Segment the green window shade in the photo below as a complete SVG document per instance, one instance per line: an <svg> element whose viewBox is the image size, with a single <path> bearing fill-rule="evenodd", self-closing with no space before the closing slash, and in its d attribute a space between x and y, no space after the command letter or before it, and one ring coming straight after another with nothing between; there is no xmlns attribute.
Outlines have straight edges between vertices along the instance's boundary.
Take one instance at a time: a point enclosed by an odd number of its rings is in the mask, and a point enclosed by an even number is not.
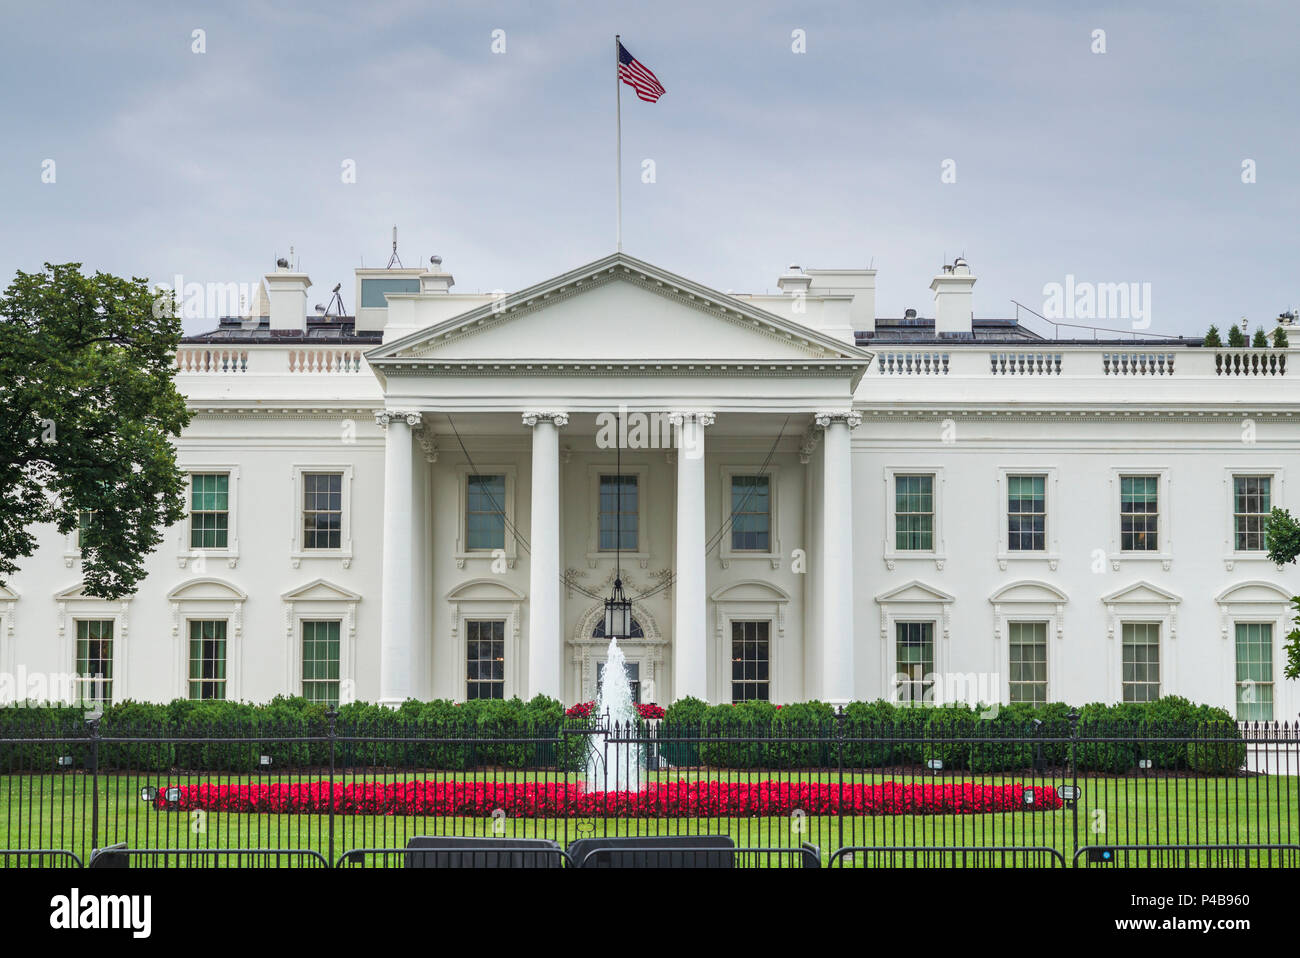
<svg viewBox="0 0 1300 958"><path fill-rule="evenodd" d="M197 473L191 475L191 515L190 548L195 549L228 549L229 497L229 475L222 473Z"/></svg>
<svg viewBox="0 0 1300 958"><path fill-rule="evenodd" d="M1122 689L1124 702L1150 702L1160 698L1160 626L1156 623L1124 623L1122 627Z"/></svg>
<svg viewBox="0 0 1300 958"><path fill-rule="evenodd" d="M79 696L83 705L107 706L112 700L114 620L77 620L76 669L79 687Z"/></svg>
<svg viewBox="0 0 1300 958"><path fill-rule="evenodd" d="M1159 513L1158 492L1159 476L1123 476L1121 480L1121 550L1130 552L1159 551Z"/></svg>
<svg viewBox="0 0 1300 958"><path fill-rule="evenodd" d="M771 517L770 476L733 476L731 480L731 549L741 551L770 551L771 535Z"/></svg>
<svg viewBox="0 0 1300 958"><path fill-rule="evenodd" d="M467 479L466 543L469 550L486 550L503 549L505 545L505 495L506 477L502 475L469 475Z"/></svg>
<svg viewBox="0 0 1300 958"><path fill-rule="evenodd" d="M896 551L934 551L934 502L933 491L934 477L930 475L896 475L895 480L895 501Z"/></svg>
<svg viewBox="0 0 1300 958"><path fill-rule="evenodd" d="M1045 705L1047 701L1047 622L1013 622L1008 624L1009 652L1009 698L1012 703L1022 702L1037 705Z"/></svg>
<svg viewBox="0 0 1300 958"><path fill-rule="evenodd" d="M190 620L189 625L189 673L188 692L191 699L203 699L222 700L226 699L226 678L227 622L223 620Z"/></svg>
<svg viewBox="0 0 1300 958"><path fill-rule="evenodd" d="M303 621L302 626L302 694L308 701L337 708L339 704L340 676L340 621Z"/></svg>
<svg viewBox="0 0 1300 958"><path fill-rule="evenodd" d="M602 475L600 479L599 496L599 549L603 551L619 550L636 552L638 548L639 489L637 475Z"/></svg>
<svg viewBox="0 0 1300 958"><path fill-rule="evenodd" d="M1270 623L1237 623L1235 627L1236 661L1236 685L1237 719L1244 721L1271 721L1274 717L1274 691L1272 646L1273 630Z"/></svg>

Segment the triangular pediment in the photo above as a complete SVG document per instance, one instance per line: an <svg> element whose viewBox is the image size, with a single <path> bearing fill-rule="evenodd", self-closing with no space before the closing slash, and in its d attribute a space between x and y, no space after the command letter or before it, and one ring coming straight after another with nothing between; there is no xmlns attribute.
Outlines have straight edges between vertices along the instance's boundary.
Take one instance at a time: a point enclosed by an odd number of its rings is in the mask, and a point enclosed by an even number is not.
<svg viewBox="0 0 1300 958"><path fill-rule="evenodd" d="M360 595L323 579L317 579L298 588L282 594L282 600L291 602L306 601L326 601L357 602L361 600Z"/></svg>
<svg viewBox="0 0 1300 958"><path fill-rule="evenodd" d="M1120 604L1124 603L1135 604L1144 603L1157 604L1180 603L1182 600L1180 596L1145 581L1139 581L1101 598L1104 604Z"/></svg>
<svg viewBox="0 0 1300 958"><path fill-rule="evenodd" d="M949 603L955 601L953 596L937 588L926 584L918 580L914 580L906 584L879 594L874 598L877 603Z"/></svg>
<svg viewBox="0 0 1300 958"><path fill-rule="evenodd" d="M582 361L787 363L868 365L872 354L799 323L620 253L603 259L404 336L366 353L371 365L416 361L491 360L495 362Z"/></svg>

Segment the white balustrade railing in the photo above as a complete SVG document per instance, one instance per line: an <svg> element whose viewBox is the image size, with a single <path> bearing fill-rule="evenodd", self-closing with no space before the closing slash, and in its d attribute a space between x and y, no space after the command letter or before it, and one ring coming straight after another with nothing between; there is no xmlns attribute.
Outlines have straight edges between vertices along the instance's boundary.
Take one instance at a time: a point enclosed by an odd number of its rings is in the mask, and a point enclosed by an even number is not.
<svg viewBox="0 0 1300 958"><path fill-rule="evenodd" d="M365 367L363 350L358 347L230 347L214 346L183 346L176 351L176 364L179 374L196 375L235 375L240 374L263 375L346 375L360 373Z"/></svg>
<svg viewBox="0 0 1300 958"><path fill-rule="evenodd" d="M1093 346L993 347L977 343L937 352L933 347L896 345L866 346L875 352L870 375L886 377L944 377L949 379L1003 377L1048 377L1066 379L1087 379L1108 377L1174 379L1278 378L1286 376L1291 352L1287 349L1220 349L1200 347L1146 348L1118 346Z"/></svg>

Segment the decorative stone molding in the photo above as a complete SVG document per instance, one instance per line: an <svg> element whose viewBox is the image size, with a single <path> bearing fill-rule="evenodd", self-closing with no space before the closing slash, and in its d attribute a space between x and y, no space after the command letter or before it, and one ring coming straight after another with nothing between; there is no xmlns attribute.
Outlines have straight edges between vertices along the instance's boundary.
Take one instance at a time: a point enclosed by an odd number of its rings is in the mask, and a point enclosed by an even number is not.
<svg viewBox="0 0 1300 958"><path fill-rule="evenodd" d="M426 462L432 464L438 462L439 451L434 433L426 426L422 426L415 433L415 438L423 450Z"/></svg>
<svg viewBox="0 0 1300 958"><path fill-rule="evenodd" d="M815 416L815 422L818 427L825 429L834 422L841 422L847 425L850 430L857 428L862 423L862 417L859 413L851 411L819 411Z"/></svg>
<svg viewBox="0 0 1300 958"><path fill-rule="evenodd" d="M668 412L668 420L675 427L680 428L687 422L694 422L703 427L712 426L716 420L716 414L712 412L698 411L679 411Z"/></svg>
<svg viewBox="0 0 1300 958"><path fill-rule="evenodd" d="M421 425L422 415L419 411L392 409L385 409L374 412L376 424L386 430L391 422L404 419L408 427L415 428Z"/></svg>
<svg viewBox="0 0 1300 958"><path fill-rule="evenodd" d="M525 427L532 428L542 421L549 421L558 429L567 425L569 420L568 414L560 411L530 411L522 414L522 423Z"/></svg>
<svg viewBox="0 0 1300 958"><path fill-rule="evenodd" d="M823 435L821 427L809 427L802 436L799 448L799 458L801 463L806 465L811 461L811 457Z"/></svg>

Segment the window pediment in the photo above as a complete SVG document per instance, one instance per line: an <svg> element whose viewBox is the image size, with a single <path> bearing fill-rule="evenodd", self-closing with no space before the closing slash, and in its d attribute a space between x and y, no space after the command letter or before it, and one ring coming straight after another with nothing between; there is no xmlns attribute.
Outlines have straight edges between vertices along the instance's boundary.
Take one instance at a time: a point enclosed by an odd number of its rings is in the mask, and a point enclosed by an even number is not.
<svg viewBox="0 0 1300 958"><path fill-rule="evenodd" d="M1068 602L1068 596L1051 584L1038 580L1022 580L1004 585L991 595L989 601L995 605L1015 603L1060 604Z"/></svg>

